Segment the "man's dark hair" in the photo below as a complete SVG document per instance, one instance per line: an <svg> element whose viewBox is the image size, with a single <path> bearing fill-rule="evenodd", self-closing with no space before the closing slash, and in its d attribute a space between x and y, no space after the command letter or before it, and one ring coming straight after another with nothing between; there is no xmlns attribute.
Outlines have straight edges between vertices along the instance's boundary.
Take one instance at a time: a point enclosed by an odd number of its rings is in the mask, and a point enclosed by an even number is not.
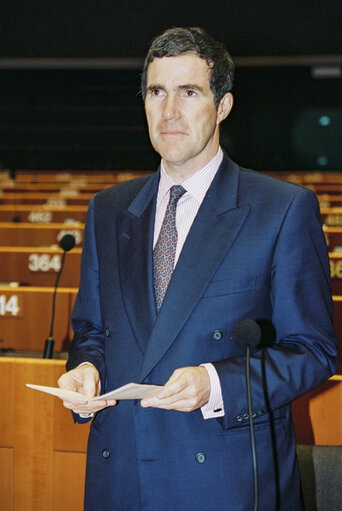
<svg viewBox="0 0 342 511"><path fill-rule="evenodd" d="M197 27L190 27L186 28L176 27L167 30L162 34L153 40L148 52L145 60L141 77L141 92L144 101L146 94L147 72L149 64L156 58L169 57L187 54L195 54L206 61L211 69L210 87L214 95L216 108L226 93L231 91L233 86L234 70L234 62L223 44L217 41L207 33L204 29Z"/></svg>

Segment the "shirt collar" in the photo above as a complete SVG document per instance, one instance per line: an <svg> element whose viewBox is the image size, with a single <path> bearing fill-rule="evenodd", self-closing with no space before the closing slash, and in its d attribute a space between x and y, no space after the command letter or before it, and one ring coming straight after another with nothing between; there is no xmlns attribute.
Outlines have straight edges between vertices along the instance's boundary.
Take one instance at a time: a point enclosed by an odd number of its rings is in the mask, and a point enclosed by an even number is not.
<svg viewBox="0 0 342 511"><path fill-rule="evenodd" d="M215 156L202 168L197 171L183 182L182 185L191 196L197 201L201 203L223 159L223 152L220 146ZM172 186L176 184L173 180L167 173L163 164L163 159L160 166L160 177L157 200L157 207Z"/></svg>

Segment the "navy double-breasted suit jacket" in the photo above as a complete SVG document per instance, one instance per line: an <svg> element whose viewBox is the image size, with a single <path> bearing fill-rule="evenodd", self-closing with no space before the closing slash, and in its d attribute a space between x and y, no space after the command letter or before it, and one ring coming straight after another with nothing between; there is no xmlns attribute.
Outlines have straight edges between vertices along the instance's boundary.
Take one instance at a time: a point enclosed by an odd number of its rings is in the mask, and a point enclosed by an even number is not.
<svg viewBox="0 0 342 511"><path fill-rule="evenodd" d="M100 372L103 393L131 381L158 384L164 384L176 368L210 362L215 365L221 382L225 411L224 418L204 420L200 410L188 413L141 407L138 401L124 401L97 414L92 423L88 446L85 510L119 511L248 511L253 508L253 481L245 384L245 353L232 341L232 329L243 318L271 320L276 330L276 341L272 347L254 350L251 359L251 379L260 490L259 511L301 510L299 481L295 455L295 439L290 410L291 401L328 378L336 368L336 341L333 329L328 257L316 199L312 191L238 167L226 154L191 227L158 316L154 302L152 268L152 253L155 207L159 173L121 184L98 193L92 200L88 211L82 260L81 283L72 318L75 333L67 366L68 370L85 361L93 363Z"/></svg>

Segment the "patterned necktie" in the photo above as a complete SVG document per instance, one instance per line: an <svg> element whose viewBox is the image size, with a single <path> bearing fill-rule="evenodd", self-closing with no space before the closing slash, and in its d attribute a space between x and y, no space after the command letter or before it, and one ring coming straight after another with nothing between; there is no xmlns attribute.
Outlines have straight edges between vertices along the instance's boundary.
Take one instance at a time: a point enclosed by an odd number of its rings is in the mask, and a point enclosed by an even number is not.
<svg viewBox="0 0 342 511"><path fill-rule="evenodd" d="M159 311L167 289L173 271L177 241L178 236L176 226L176 210L178 201L186 191L181 185L173 185L170 190L170 197L157 242L154 249L153 256L153 264L154 286L155 297L157 309Z"/></svg>

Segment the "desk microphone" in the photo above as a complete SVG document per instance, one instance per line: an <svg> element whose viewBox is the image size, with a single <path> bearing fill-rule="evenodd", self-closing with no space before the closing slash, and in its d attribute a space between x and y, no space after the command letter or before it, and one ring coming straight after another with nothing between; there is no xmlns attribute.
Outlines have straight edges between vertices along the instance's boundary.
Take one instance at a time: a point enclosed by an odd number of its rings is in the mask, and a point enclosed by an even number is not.
<svg viewBox="0 0 342 511"><path fill-rule="evenodd" d="M20 217L18 213L17 212L17 198L15 194L13 201L13 216L12 221L13 223L17 223L20 222ZM16 170L12 168L12 169L9 170L9 175L11 180L13 184L13 189L15 193L16 185Z"/></svg>
<svg viewBox="0 0 342 511"><path fill-rule="evenodd" d="M251 396L250 371L250 349L257 347L262 339L262 330L257 321L249 319L243 319L236 324L233 330L233 340L240 348L246 348L246 384L247 390L248 410L250 429L250 436L254 481L254 511L257 511L258 507L258 488L257 465L253 419L252 403Z"/></svg>
<svg viewBox="0 0 342 511"><path fill-rule="evenodd" d="M43 356L44 359L51 359L53 354L54 342L53 335L53 331L55 315L55 308L56 294L59 281L60 277L64 264L66 253L72 249L75 245L75 237L70 234L65 234L61 239L59 244L63 251L62 259L60 268L56 278L52 307L52 316L51 320L50 333L48 337L45 342L45 346Z"/></svg>

